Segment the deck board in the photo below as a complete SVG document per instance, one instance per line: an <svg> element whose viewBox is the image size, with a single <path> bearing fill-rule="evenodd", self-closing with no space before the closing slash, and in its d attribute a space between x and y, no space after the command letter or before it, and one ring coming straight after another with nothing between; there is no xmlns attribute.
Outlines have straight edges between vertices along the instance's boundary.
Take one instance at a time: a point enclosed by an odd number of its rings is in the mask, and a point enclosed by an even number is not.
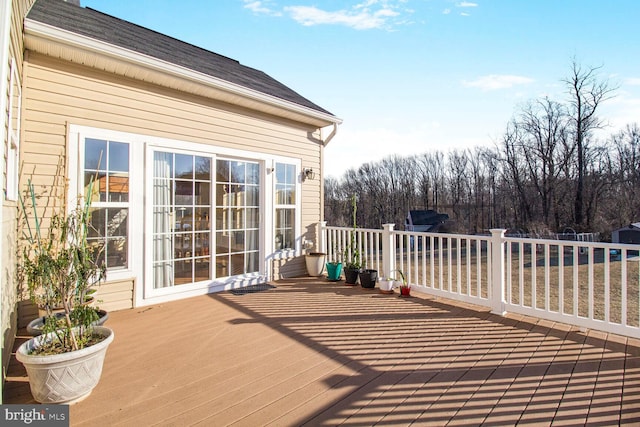
<svg viewBox="0 0 640 427"><path fill-rule="evenodd" d="M116 333L107 355L101 380L89 398L70 407L71 425L175 426L198 425L272 426L303 425L509 425L521 422L565 424L591 422L602 424L632 424L640 422L640 350L638 340L595 331L581 331L570 326L519 315L495 316L485 309L421 295L407 299L311 278L280 280L274 289L239 296L227 292L112 313L107 323ZM4 388L4 403L33 403L23 368L13 358Z"/></svg>

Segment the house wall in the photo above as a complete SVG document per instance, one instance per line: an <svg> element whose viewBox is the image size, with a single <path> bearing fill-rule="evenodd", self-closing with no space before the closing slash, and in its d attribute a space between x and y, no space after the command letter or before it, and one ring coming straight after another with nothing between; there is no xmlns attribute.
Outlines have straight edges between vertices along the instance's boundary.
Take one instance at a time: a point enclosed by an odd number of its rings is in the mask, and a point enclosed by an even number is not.
<svg viewBox="0 0 640 427"><path fill-rule="evenodd" d="M67 131L70 124L85 126L251 151L300 158L303 168L309 167L319 172L321 152L318 131L309 126L250 111L212 100L124 78L79 65L28 52L26 56L24 102L24 119L25 137L22 147L22 187L30 177L38 192L47 193L49 205L55 203L64 192L65 181L58 178L65 175ZM302 184L302 232L307 234L302 238L313 238L314 224L320 220L320 203L321 180L318 172L316 180L308 180ZM109 310L131 307L134 281L102 284L96 298L103 301L100 306ZM278 262L273 271L276 276L305 274L304 258L299 258Z"/></svg>
<svg viewBox="0 0 640 427"><path fill-rule="evenodd" d="M15 338L18 322L17 306L23 295L19 294L15 278L16 264L16 254L17 206L15 201L7 200L3 190L2 195L2 214L0 223L2 228L2 241L0 245L0 288L1 301L0 314L2 358L2 366L1 381L4 385L5 375ZM0 76L3 80L1 95L4 99L1 123L3 127L2 131L3 153L2 182L4 191L6 187L6 165L8 141L8 130L6 120L8 100L10 85L10 65L14 59L18 72L18 76L22 76L23 45L22 32L24 16L35 0L11 0L10 15L4 16L7 20L0 19L0 26L3 32L8 21L8 40L5 39L5 35L0 36L0 50L4 51L0 57L2 62L0 70ZM2 8L9 5L3 3Z"/></svg>

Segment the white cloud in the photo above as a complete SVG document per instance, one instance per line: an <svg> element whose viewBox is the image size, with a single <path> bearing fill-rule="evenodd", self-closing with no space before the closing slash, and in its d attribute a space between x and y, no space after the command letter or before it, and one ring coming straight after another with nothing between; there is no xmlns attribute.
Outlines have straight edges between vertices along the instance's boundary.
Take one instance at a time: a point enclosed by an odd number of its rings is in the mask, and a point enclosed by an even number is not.
<svg viewBox="0 0 640 427"><path fill-rule="evenodd" d="M390 7L383 5L383 7L373 12L368 6L375 5L377 1L369 1L356 6L351 10L327 11L311 6L295 6L285 7L285 11L296 21L305 26L324 25L344 25L359 30L379 28L387 28L390 24L391 19L398 16L400 14Z"/></svg>
<svg viewBox="0 0 640 427"><path fill-rule="evenodd" d="M244 8L248 9L257 14L263 14L275 16L281 16L281 13L269 7L262 1L244 0Z"/></svg>
<svg viewBox="0 0 640 427"><path fill-rule="evenodd" d="M314 6L293 5L279 8L274 0L243 0L245 9L251 10L254 14L262 14L274 16L281 16L286 13L294 20L305 26L326 25L342 25L360 30L373 29L391 29L395 26L408 24L412 22L399 16L408 15L415 12L405 6L409 0L362 0L358 3L348 8L332 11L324 10Z"/></svg>
<svg viewBox="0 0 640 427"><path fill-rule="evenodd" d="M451 13L451 9L447 8L448 9L444 9L442 13L446 15L450 14Z"/></svg>
<svg viewBox="0 0 640 427"><path fill-rule="evenodd" d="M476 3L464 1L456 4L457 7L465 8L476 7L479 5Z"/></svg>
<svg viewBox="0 0 640 427"><path fill-rule="evenodd" d="M640 78L628 78L624 80L624 83L631 86L640 86Z"/></svg>
<svg viewBox="0 0 640 427"><path fill-rule="evenodd" d="M603 105L600 116L606 118L611 127L605 129L607 134L611 134L623 129L626 125L634 123L640 123L640 94L624 91L618 96L613 98ZM640 84L639 82L635 84Z"/></svg>
<svg viewBox="0 0 640 427"><path fill-rule="evenodd" d="M531 84L534 80L528 77L511 75L486 75L488 76L483 76L471 81L462 81L463 85L467 87L474 87L482 89L484 91L496 90L510 88L517 85Z"/></svg>

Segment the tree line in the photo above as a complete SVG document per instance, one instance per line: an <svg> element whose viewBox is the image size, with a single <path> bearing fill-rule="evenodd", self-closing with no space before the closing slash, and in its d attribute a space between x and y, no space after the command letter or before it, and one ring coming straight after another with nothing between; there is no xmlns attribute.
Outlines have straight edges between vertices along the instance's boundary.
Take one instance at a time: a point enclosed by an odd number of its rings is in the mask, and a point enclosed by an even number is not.
<svg viewBox="0 0 640 427"><path fill-rule="evenodd" d="M409 209L431 209L450 215L444 231L463 233L481 233L493 228L517 229L532 234L542 235L570 230L599 233L602 240L607 240L612 230L640 220L640 129L637 123L629 124L621 131L602 137L607 122L598 113L602 104L613 97L617 88L599 76L599 67L584 68L574 60L568 77L563 80L568 98L560 101L545 97L534 99L519 107L494 146L444 152L432 151L412 156L394 155L347 170L339 179L325 178L325 219L330 225L351 226L351 197L355 194L357 201L357 223L359 227L378 228L384 223L396 223L396 229L402 229Z"/></svg>

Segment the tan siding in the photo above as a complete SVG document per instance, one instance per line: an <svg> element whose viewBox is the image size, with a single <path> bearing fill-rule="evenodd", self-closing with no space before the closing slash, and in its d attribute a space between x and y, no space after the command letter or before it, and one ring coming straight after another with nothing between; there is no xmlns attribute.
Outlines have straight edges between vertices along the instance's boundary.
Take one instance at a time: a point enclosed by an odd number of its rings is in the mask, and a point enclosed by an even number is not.
<svg viewBox="0 0 640 427"><path fill-rule="evenodd" d="M25 117L29 124L25 152L58 154L59 146L64 148L67 122L141 134L255 151L266 153L300 157L305 167L310 167L319 172L319 145L309 141L308 133L315 130L263 115L250 116L248 112L188 95L183 96L158 87L154 92L144 85L132 86L135 82L117 83L103 80L110 76L84 68L55 61L36 55L30 55L25 106ZM47 160L39 159L34 164L52 163L51 159ZM168 93L177 96L171 98ZM66 67L61 70L56 67Z"/></svg>
<svg viewBox="0 0 640 427"><path fill-rule="evenodd" d="M95 296L96 301L95 305L100 308L109 311L113 311L131 308L133 304L134 281L130 280L122 281L108 282L98 287Z"/></svg>
<svg viewBox="0 0 640 427"><path fill-rule="evenodd" d="M15 271L17 261L16 236L17 225L16 221L17 213L16 204L10 201L6 201L3 196L2 234L3 241L1 259L2 272L0 272L2 303L0 310L1 317L0 321L2 341L2 376L0 382L4 383L4 374L10 355L17 329L21 324L20 316L23 314L20 309L19 299ZM12 0L12 10L9 47L9 57L15 59L18 70L18 74L23 82L22 72L23 68L23 48L22 27L23 19L34 0ZM6 174L6 154L7 140L3 141L5 167L2 172ZM2 176L3 182L2 188L6 189L6 176ZM24 316L32 316L33 312L25 311ZM2 69L8 68L9 64L2 64ZM9 80L9 76L2 75L1 78ZM0 96L8 96L7 93ZM1 114L7 114L4 110Z"/></svg>
<svg viewBox="0 0 640 427"><path fill-rule="evenodd" d="M284 122L277 124L269 121L270 117L259 115L247 121L247 112L224 104L213 103L194 96L185 95L178 99L164 95L168 90L159 88L154 92L138 87L125 86L98 80L100 73L90 72L91 77L75 75L63 72L52 74L48 66L62 66L66 64L54 62L42 64L44 58L32 55L29 73L29 100L27 106L29 113L35 112L50 113L54 110L56 114L69 117L70 121L87 120L101 123L103 127L149 135L214 144L229 144L241 149L251 149L276 154L282 148L289 152L304 153L305 147L299 144L307 138L308 128L292 127L292 123ZM80 73L88 70L74 70ZM56 106L55 110L51 109L52 104Z"/></svg>
<svg viewBox="0 0 640 427"><path fill-rule="evenodd" d="M39 188L51 188L53 178L61 173L59 164L65 165L67 124L74 124L125 132L275 155L299 158L303 168L312 168L316 173L316 179L302 182L302 230L304 239L314 239L315 224L320 218L320 187L321 183L319 131L308 126L211 100L113 76L104 72L30 53L27 59L24 114L26 133L22 149L23 169ZM113 310L131 307L133 299L133 282L127 281L123 283L103 285L99 291L100 306ZM289 277L307 274L303 257L275 262L274 269L277 277Z"/></svg>
<svg viewBox="0 0 640 427"><path fill-rule="evenodd" d="M39 316L39 312L37 306L28 299L21 299L18 304L18 311L19 315L18 322L18 327L22 328L26 327L29 322L33 320Z"/></svg>

